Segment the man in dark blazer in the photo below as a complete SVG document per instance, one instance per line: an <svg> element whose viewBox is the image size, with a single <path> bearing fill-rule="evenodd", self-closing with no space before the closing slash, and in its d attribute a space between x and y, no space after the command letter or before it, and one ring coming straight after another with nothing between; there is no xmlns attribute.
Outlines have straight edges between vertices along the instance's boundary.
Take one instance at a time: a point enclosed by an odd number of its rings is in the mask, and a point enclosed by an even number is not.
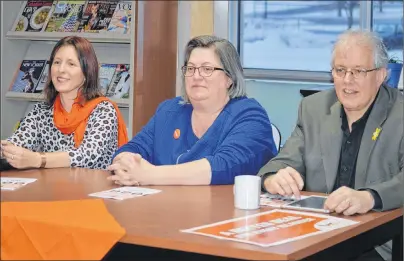
<svg viewBox="0 0 404 261"><path fill-rule="evenodd" d="M372 32L358 31L347 31L340 36L334 47L331 65L335 88L312 95L303 99L300 105L296 128L277 156L261 169L263 189L271 193L299 197L301 190L330 193L324 207L333 212L349 215L366 213L371 210L383 211L401 207L403 203L402 189L403 185L404 148L403 132L404 118L403 96L398 90L382 85L387 75L388 54L382 40ZM391 254L391 244L387 244L376 249L387 260ZM373 250L358 260L384 260Z"/></svg>

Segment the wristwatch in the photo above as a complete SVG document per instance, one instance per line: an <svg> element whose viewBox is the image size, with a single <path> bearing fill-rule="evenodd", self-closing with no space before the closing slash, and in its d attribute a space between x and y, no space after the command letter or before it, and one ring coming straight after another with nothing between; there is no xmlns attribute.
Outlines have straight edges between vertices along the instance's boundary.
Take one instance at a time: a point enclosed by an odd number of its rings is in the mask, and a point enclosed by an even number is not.
<svg viewBox="0 0 404 261"><path fill-rule="evenodd" d="M39 152L39 153L41 157L41 163L40 168L45 168L46 162L46 156L44 152Z"/></svg>

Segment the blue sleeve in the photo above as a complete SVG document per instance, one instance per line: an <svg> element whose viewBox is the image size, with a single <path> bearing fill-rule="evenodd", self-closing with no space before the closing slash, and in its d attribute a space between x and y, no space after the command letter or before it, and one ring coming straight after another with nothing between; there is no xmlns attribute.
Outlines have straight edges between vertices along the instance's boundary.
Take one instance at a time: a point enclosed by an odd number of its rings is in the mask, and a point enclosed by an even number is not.
<svg viewBox="0 0 404 261"><path fill-rule="evenodd" d="M155 119L156 115L154 115L149 121L135 137L126 144L120 147L114 154L112 160L120 153L125 152L137 153L141 155L145 159L150 162L153 156L153 152L154 136L155 135L154 131Z"/></svg>
<svg viewBox="0 0 404 261"><path fill-rule="evenodd" d="M210 163L212 172L211 185L233 184L235 176L242 175L256 175L259 171L267 162L277 154L277 150L273 140L270 121L263 107L256 107L243 110L233 121L233 126L223 142L212 155L205 157Z"/></svg>
<svg viewBox="0 0 404 261"><path fill-rule="evenodd" d="M160 107L160 105L157 111L149 121L142 129L142 130L135 135L128 143L120 147L115 153L112 158L112 160L120 153L124 152L137 153L141 155L145 159L150 162L152 162L154 148L155 130L155 119Z"/></svg>

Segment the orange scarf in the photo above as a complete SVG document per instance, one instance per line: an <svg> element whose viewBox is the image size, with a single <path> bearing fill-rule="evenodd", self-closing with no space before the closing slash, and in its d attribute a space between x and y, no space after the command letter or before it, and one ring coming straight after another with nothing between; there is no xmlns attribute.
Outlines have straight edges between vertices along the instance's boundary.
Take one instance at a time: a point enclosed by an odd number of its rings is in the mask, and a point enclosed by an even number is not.
<svg viewBox="0 0 404 261"><path fill-rule="evenodd" d="M79 147L84 137L84 133L87 125L88 119L94 109L99 103L104 101L108 101L113 104L117 114L118 124L118 147L122 146L128 142L128 137L126 128L124 120L116 104L109 99L105 97L99 97L86 102L83 106L79 102L80 95L75 99L70 113L66 112L61 103L60 95L58 95L55 100L54 105L54 115L53 117L55 125L63 134L70 134L74 132L74 136L75 148Z"/></svg>

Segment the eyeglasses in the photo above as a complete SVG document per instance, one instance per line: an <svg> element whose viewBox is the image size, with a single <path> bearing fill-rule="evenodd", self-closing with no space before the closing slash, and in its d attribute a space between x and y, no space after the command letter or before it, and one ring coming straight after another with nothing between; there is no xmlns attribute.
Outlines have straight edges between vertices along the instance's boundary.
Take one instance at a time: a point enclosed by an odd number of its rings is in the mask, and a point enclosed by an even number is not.
<svg viewBox="0 0 404 261"><path fill-rule="evenodd" d="M226 72L224 69L216 67L208 66L195 67L193 66L183 66L181 69L183 74L185 77L189 77L193 76L196 70L197 69L201 77L208 77L212 75L215 70L218 70Z"/></svg>
<svg viewBox="0 0 404 261"><path fill-rule="evenodd" d="M352 74L354 78L358 79L359 78L364 78L366 77L368 72L374 71L379 69L381 68L375 68L367 70L365 69L349 69L338 67L336 68L332 68L331 72L332 70L333 75L339 78L344 78L348 72Z"/></svg>

